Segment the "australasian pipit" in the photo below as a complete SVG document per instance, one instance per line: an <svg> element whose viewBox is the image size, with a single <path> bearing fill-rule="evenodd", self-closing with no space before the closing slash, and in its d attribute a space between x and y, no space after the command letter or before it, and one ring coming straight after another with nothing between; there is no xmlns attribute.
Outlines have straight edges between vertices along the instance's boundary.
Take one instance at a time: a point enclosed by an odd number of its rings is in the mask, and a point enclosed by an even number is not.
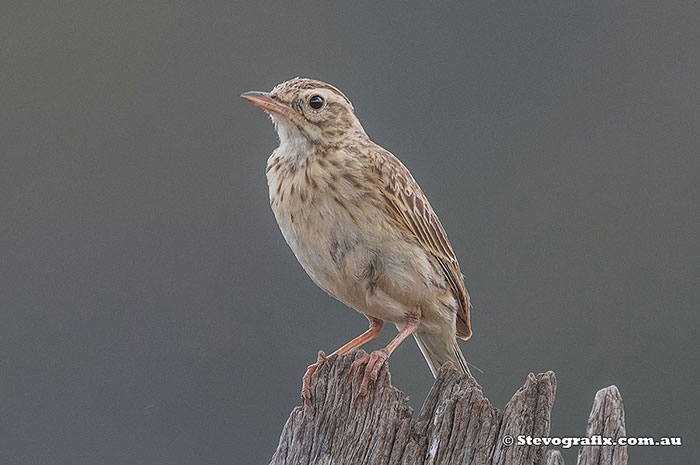
<svg viewBox="0 0 700 465"><path fill-rule="evenodd" d="M387 320L399 328L397 336L384 348L356 361L353 367L366 364L358 398L366 395L369 383L374 383L383 364L406 337L413 335L434 376L442 364L450 360L462 374L470 371L455 338L470 338L470 300L456 256L441 224L426 197L406 167L391 153L370 140L356 116L351 101L335 87L316 80L296 78L278 85L270 92L245 92L242 97L265 110L271 117L279 137L279 146L268 159L266 170L271 206L283 235L296 257L313 281L330 295L365 315L370 323L369 329L333 353L344 354L376 337ZM310 379L321 361L319 356L319 361L309 366L303 378L302 402L310 402Z"/></svg>

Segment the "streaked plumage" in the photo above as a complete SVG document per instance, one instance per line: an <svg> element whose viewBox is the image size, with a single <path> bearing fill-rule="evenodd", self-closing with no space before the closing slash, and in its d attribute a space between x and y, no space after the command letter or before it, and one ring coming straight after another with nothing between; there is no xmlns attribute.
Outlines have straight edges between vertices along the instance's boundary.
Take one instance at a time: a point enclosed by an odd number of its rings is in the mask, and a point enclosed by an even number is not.
<svg viewBox="0 0 700 465"><path fill-rule="evenodd" d="M271 93L248 93L243 96L268 111L279 134L280 145L269 158L266 170L272 209L286 240L299 261L314 282L332 296L367 316L374 325L370 335L358 338L337 351L342 354L375 336L382 321L393 322L401 331L394 345L410 334L414 335L433 373L446 361L451 361L461 373L469 371L454 336L467 339L471 336L469 298L455 253L438 218L424 194L406 167L389 152L371 141L354 114L354 108L345 95L333 86L319 81L297 78L278 85ZM363 387L372 380L381 365L395 347L390 344L385 351L369 357ZM305 377L304 396L308 401L308 381L315 368L314 363ZM317 110L310 105L312 97L314 105L323 102Z"/></svg>

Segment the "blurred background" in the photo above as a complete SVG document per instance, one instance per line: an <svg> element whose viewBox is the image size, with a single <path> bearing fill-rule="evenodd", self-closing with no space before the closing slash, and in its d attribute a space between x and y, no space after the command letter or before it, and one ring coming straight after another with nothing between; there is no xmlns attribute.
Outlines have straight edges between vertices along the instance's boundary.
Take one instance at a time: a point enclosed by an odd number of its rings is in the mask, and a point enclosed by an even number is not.
<svg viewBox="0 0 700 465"><path fill-rule="evenodd" d="M555 371L559 382L551 435L583 435L595 391L614 383L623 394L629 436L683 436L682 448L629 448L630 464L691 463L698 458L700 283L700 57L700 8L695 2L475 2L394 4L370 2L103 1L5 2L0 17L0 458L2 464L266 464L290 410L299 403L301 376L320 348L330 352L367 328L365 319L316 288L287 248L269 208L264 173L265 160L276 146L276 135L266 114L237 97L244 90L268 90L288 77L305 76L332 82L349 96L370 136L405 162L430 198L454 245L473 297L473 339L461 345L491 403L501 409L530 372ZM392 381L419 408L433 380L414 342L408 341L391 358ZM383 346L396 332L389 326L369 350ZM568 450L565 462L575 463L576 450Z"/></svg>

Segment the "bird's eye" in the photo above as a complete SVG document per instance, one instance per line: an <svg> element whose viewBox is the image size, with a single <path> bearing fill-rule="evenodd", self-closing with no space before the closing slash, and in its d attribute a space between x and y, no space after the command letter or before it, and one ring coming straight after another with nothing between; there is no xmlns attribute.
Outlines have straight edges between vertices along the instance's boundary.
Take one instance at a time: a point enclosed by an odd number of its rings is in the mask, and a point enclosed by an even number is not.
<svg viewBox="0 0 700 465"><path fill-rule="evenodd" d="M322 107L324 103L324 99L319 95L313 95L309 100L309 104L312 108L317 110L321 108Z"/></svg>

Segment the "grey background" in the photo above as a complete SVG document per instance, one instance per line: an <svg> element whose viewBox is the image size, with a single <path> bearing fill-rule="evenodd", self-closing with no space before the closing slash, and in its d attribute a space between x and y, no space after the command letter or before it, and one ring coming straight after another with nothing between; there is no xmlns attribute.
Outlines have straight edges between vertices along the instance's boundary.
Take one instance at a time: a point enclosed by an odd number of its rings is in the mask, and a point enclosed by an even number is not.
<svg viewBox="0 0 700 465"><path fill-rule="evenodd" d="M326 296L305 275L284 242L268 206L263 164L277 142L269 119L237 96L244 90L268 90L280 81L299 75L327 80L350 96L370 136L405 161L432 201L457 251L475 304L473 339L461 345L469 360L485 372L477 376L491 402L502 408L530 371L556 370L559 386L551 434L582 435L595 390L615 383L624 395L629 435L683 436L682 448L630 448L631 464L692 463L698 457L698 308L700 303L699 10L695 2L469 2L439 5L358 3L89 1L4 2L0 20L0 464L267 464L289 411L298 403L301 376L320 348L329 352L365 329L366 319ZM407 342L391 357L392 380L419 407L433 380L413 341ZM373 349L386 343L396 331L389 326ZM575 463L575 451L567 451L566 463Z"/></svg>

